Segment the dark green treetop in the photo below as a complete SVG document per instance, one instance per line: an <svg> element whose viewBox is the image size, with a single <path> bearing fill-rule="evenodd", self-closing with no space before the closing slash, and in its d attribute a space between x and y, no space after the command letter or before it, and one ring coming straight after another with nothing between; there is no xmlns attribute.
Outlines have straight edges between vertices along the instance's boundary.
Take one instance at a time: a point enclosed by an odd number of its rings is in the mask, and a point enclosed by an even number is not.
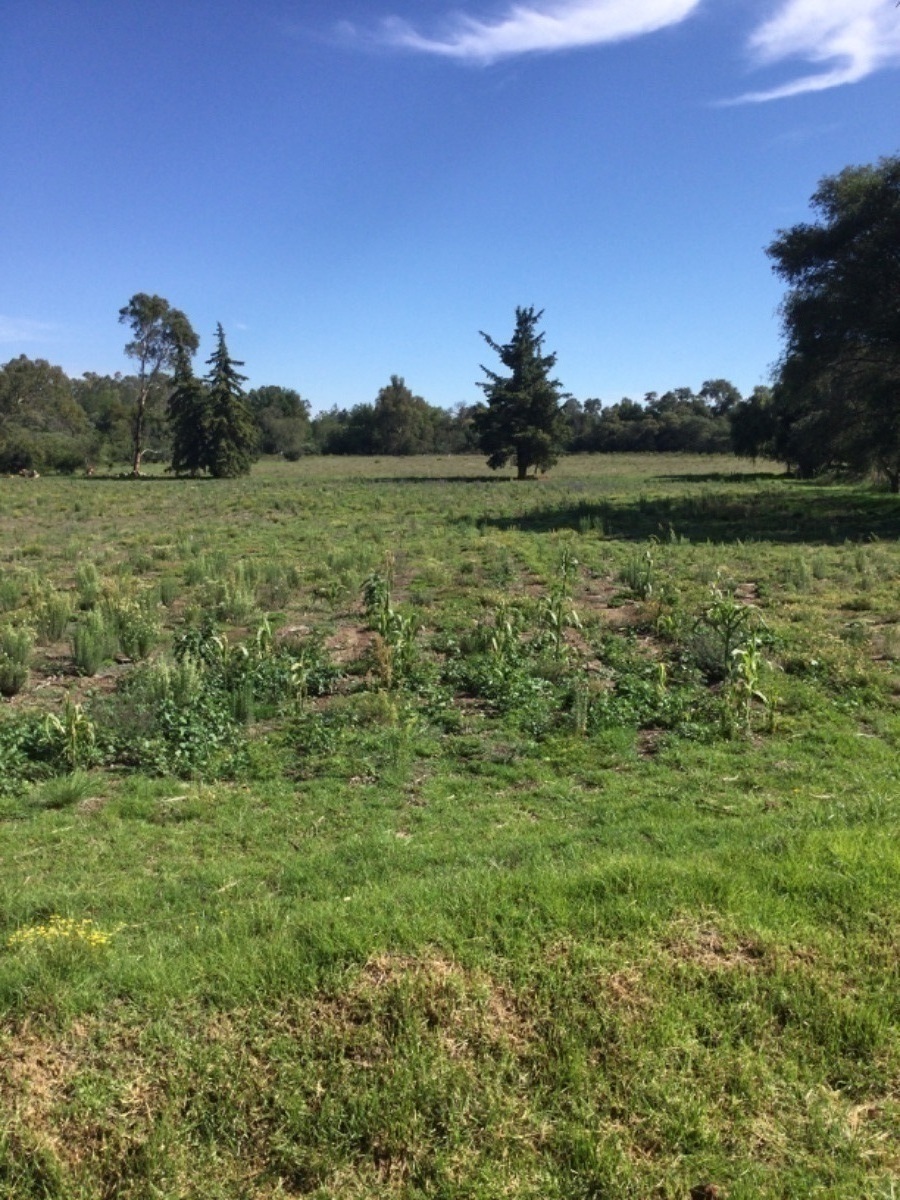
<svg viewBox="0 0 900 1200"><path fill-rule="evenodd" d="M515 461L518 479L525 479L530 467L544 471L557 461L563 434L564 419L560 406L564 396L560 382L549 375L556 362L556 354L542 354L544 335L538 332L538 324L544 312L517 306L515 329L509 343L500 345L482 330L481 335L498 356L509 374L505 375L481 366L488 378L477 385L485 392L487 406L476 413L475 419L480 448L487 456L488 466L495 470L511 460Z"/></svg>

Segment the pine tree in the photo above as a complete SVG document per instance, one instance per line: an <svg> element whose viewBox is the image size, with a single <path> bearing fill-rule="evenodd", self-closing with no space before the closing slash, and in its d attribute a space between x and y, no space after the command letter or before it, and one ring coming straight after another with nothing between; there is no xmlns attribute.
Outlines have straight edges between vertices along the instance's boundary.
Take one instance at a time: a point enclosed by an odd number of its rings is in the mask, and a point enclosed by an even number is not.
<svg viewBox="0 0 900 1200"><path fill-rule="evenodd" d="M529 467L545 470L556 462L563 434L563 417L559 406L563 395L560 382L550 378L549 374L556 362L556 354L541 354L544 335L537 332L537 326L543 314L532 308L517 307L515 329L510 343L501 346L483 331L481 335L512 374L505 376L482 367L489 380L479 383L487 398L487 408L478 412L475 417L480 447L488 456L488 466L494 469L502 467L512 458L516 463L518 480L526 478Z"/></svg>
<svg viewBox="0 0 900 1200"><path fill-rule="evenodd" d="M178 474L188 473L194 475L208 468L209 460L210 413L209 394L203 382L194 376L189 356L180 353L173 378L173 388L168 401L167 416L172 436L172 469Z"/></svg>
<svg viewBox="0 0 900 1200"><path fill-rule="evenodd" d="M207 387L207 433L204 465L215 478L227 478L249 473L257 445L257 429L252 413L245 399L242 385L247 379L236 370L244 363L232 359L228 352L222 325L217 324L217 348L206 364L211 368L205 379Z"/></svg>

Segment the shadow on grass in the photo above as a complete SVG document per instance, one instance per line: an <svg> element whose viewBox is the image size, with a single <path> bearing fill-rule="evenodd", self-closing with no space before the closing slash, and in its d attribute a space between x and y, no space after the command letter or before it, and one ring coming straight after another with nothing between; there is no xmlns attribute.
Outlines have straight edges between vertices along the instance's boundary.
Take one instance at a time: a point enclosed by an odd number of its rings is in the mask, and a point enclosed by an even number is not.
<svg viewBox="0 0 900 1200"><path fill-rule="evenodd" d="M660 482L693 483L721 483L725 484L770 483L789 480L786 474L768 472L725 472L663 474L650 477L654 481Z"/></svg>
<svg viewBox="0 0 900 1200"><path fill-rule="evenodd" d="M140 485L151 483L156 484L160 483L179 484L204 482L205 483L220 482L211 476L201 475L193 476L170 473L160 474L142 474L138 476L124 472L122 473L96 473L88 477L81 477L85 483L102 482L106 483L113 482Z"/></svg>
<svg viewBox="0 0 900 1200"><path fill-rule="evenodd" d="M705 488L697 494L655 498L639 497L634 500L587 501L539 508L513 517L483 518L479 527L538 532L573 530L583 533L595 531L619 540L646 540L654 536L665 541L681 536L693 542L755 542L840 544L846 541L900 538L900 499L889 494L843 488L810 490L809 485L790 482L761 492L737 494L726 488Z"/></svg>
<svg viewBox="0 0 900 1200"><path fill-rule="evenodd" d="M353 484L373 485L396 484L479 484L483 483L496 484L517 482L512 476L481 475L448 475L438 476L422 475L410 476L388 475L375 475L366 477L354 477Z"/></svg>

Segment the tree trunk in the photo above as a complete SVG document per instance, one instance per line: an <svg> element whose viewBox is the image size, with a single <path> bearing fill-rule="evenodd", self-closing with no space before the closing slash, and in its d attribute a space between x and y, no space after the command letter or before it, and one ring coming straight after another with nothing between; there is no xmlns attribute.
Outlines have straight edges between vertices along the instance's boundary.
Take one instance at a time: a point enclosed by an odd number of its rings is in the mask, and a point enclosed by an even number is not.
<svg viewBox="0 0 900 1200"><path fill-rule="evenodd" d="M890 491L893 494L900 494L900 469L893 470L887 470L886 473L888 478Z"/></svg>
<svg viewBox="0 0 900 1200"><path fill-rule="evenodd" d="M524 458L520 457L517 460L517 480L525 480L527 477L528 463Z"/></svg>
<svg viewBox="0 0 900 1200"><path fill-rule="evenodd" d="M144 381L142 372L141 386L138 394L136 410L133 425L133 453L132 476L139 476L144 445L145 414L149 390L149 385Z"/></svg>

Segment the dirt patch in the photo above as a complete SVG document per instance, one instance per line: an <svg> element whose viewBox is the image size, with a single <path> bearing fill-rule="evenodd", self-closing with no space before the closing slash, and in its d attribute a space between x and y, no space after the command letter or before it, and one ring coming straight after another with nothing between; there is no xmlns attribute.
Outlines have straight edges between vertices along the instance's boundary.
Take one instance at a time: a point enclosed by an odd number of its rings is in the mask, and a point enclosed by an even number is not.
<svg viewBox="0 0 900 1200"><path fill-rule="evenodd" d="M682 923L673 937L665 944L668 951L676 960L697 965L707 970L755 969L762 965L766 957L765 949L753 939L725 935L712 924L697 925L686 921Z"/></svg>
<svg viewBox="0 0 900 1200"><path fill-rule="evenodd" d="M370 630L362 628L357 625L343 625L334 633L325 639L324 645L330 656L338 665L342 666L359 661L369 654L373 645L375 634Z"/></svg>

